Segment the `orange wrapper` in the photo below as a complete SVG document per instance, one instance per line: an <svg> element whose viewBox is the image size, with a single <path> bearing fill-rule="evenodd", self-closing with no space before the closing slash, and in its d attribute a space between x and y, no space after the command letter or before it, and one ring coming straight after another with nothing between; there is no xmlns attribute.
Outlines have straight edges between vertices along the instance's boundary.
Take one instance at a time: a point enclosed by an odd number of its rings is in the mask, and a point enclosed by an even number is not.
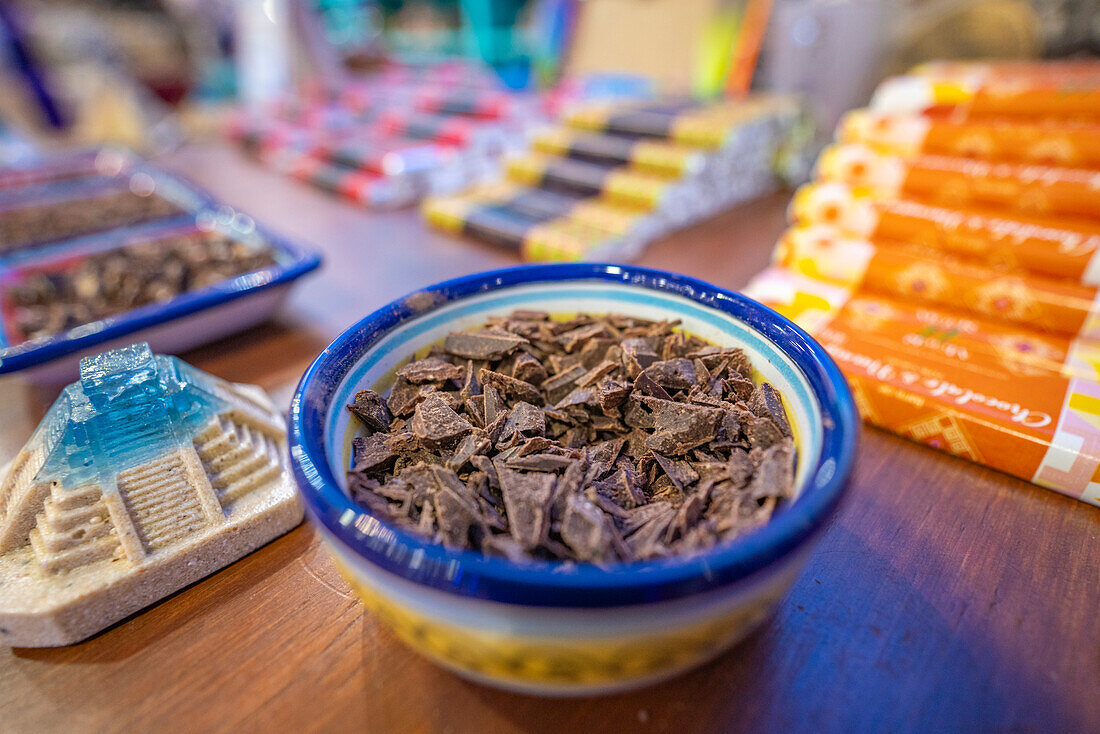
<svg viewBox="0 0 1100 734"><path fill-rule="evenodd" d="M1085 117L1100 117L1100 67L1094 64L1075 68L1037 67L1014 72L1008 66L977 68L969 73L919 73L890 78L879 84L870 106L878 112L908 112L955 108L962 108L974 115Z"/></svg>
<svg viewBox="0 0 1100 734"><path fill-rule="evenodd" d="M877 152L868 146L860 144L845 144L829 147L818 160L817 173L820 179L873 188L885 196L912 197L953 207L991 206L1008 211L1047 215L1067 215L1100 219L1100 170L989 162L964 158L925 154L908 157Z"/></svg>
<svg viewBox="0 0 1100 734"><path fill-rule="evenodd" d="M1003 60L999 61L935 61L922 63L910 70L909 74L944 80L957 79L967 79L974 83L989 81L1036 80L1048 82L1073 80L1079 86L1083 85L1100 86L1100 62L1085 60L1064 60L1052 61Z"/></svg>
<svg viewBox="0 0 1100 734"><path fill-rule="evenodd" d="M932 304L995 321L1074 339L1100 340L1100 304L1096 288L1069 282L1002 272L949 257L930 258L919 248L901 244L885 245L847 236L827 225L791 228L781 238L775 257L777 262L802 275L835 283L856 292L900 298L913 303Z"/></svg>
<svg viewBox="0 0 1100 734"><path fill-rule="evenodd" d="M852 298L846 290L806 279L777 267L758 275L745 292L803 325L827 348L849 380L865 421L925 444L1014 475L1093 504L1100 505L1100 385L1093 379L1070 377L1042 369L1021 369L1011 360L997 361L980 349L980 359L958 357L967 340L956 339L949 354L942 340L926 339L914 342L910 322L894 317L890 309L903 313L906 309L878 299Z"/></svg>
<svg viewBox="0 0 1100 734"><path fill-rule="evenodd" d="M929 154L969 157L985 160L1071 167L1100 168L1100 125L1095 121L986 119L961 119L909 113L884 113L867 110L855 110L845 115L838 128L837 141L843 143L862 143L884 151L906 156Z"/></svg>
<svg viewBox="0 0 1100 734"><path fill-rule="evenodd" d="M839 182L803 185L795 194L790 211L791 220L800 225L825 224L835 226L845 233L875 241L905 242L979 261L993 268L1069 280L1095 286L1100 284L1100 221L1081 218L1007 214L988 209L951 209L914 200L878 197L870 190L853 188Z"/></svg>

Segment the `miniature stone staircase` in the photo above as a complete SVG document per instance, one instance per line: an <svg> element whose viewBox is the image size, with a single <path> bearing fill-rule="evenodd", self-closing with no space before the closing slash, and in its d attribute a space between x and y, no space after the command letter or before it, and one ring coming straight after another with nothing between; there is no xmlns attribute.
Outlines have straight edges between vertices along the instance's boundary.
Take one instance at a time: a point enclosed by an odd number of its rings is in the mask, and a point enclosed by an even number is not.
<svg viewBox="0 0 1100 734"><path fill-rule="evenodd" d="M249 423L235 420L224 414L194 438L194 445L222 507L226 508L250 492L265 486L279 478L282 472L281 439Z"/></svg>
<svg viewBox="0 0 1100 734"><path fill-rule="evenodd" d="M11 467L7 476L0 485L0 553L21 547L27 542L29 531L33 524L33 519L39 508L39 504L47 491L46 487L34 484L34 477L42 466L45 456L40 446L32 450L21 453Z"/></svg>
<svg viewBox="0 0 1100 734"><path fill-rule="evenodd" d="M99 485L87 485L69 491L54 483L41 511L37 516L35 528L30 531L29 538L37 558L43 569L52 572L68 570L114 556L119 552L120 544L109 516Z"/></svg>
<svg viewBox="0 0 1100 734"><path fill-rule="evenodd" d="M147 553L152 553L208 525L196 490L190 485L185 467L178 451L173 451L159 459L121 472L117 476L117 488L135 529Z"/></svg>

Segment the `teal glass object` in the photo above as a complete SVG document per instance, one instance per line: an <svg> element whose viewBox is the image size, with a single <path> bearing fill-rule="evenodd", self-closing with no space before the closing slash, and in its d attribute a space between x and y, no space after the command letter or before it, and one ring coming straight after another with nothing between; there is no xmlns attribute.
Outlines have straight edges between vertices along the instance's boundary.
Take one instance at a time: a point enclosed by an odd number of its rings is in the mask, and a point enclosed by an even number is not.
<svg viewBox="0 0 1100 734"><path fill-rule="evenodd" d="M117 474L191 442L193 436L217 414L231 409L233 405L222 396L226 394L221 381L172 356L154 355L146 342L84 358L80 362L80 380L67 386L47 413L27 446L28 450L42 449L46 458L34 481L58 481L65 490L96 482L106 491L113 491Z"/></svg>

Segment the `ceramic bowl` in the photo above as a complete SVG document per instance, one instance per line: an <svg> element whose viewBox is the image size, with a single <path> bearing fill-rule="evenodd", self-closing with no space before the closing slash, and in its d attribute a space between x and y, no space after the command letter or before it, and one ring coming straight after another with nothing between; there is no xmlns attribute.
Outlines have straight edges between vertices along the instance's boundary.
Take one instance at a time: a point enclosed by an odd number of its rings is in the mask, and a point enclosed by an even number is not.
<svg viewBox="0 0 1100 734"><path fill-rule="evenodd" d="M465 677L507 689L546 695L589 695L642 686L696 666L730 647L761 622L797 576L825 522L843 494L855 453L859 424L848 384L825 351L794 324L748 298L681 275L627 266L586 264L515 267L443 282L386 305L343 333L312 363L298 386L289 417L292 465L309 515L337 564L368 607L412 647ZM613 312L651 319L680 319L685 330L722 345L736 345L748 351L759 377L769 381L782 392L798 449L796 498L781 508L767 526L696 556L602 567L544 562L518 563L469 551L453 551L388 526L348 499L345 474L351 459L351 440L357 428L344 407L362 387L386 392L396 369L452 331L469 329L516 309L536 309L556 314Z"/></svg>

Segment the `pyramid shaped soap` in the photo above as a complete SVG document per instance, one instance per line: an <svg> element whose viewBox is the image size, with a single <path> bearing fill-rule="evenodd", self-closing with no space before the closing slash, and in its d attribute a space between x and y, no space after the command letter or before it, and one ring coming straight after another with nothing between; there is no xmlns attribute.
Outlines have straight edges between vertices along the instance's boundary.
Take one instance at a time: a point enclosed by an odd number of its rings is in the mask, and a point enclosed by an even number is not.
<svg viewBox="0 0 1100 734"><path fill-rule="evenodd" d="M15 646L59 646L79 641L234 561L297 525L303 516L289 472L284 421L261 388L221 381L173 357L154 355L144 342L81 360L79 381L66 387L21 452L0 474L0 644Z"/></svg>

